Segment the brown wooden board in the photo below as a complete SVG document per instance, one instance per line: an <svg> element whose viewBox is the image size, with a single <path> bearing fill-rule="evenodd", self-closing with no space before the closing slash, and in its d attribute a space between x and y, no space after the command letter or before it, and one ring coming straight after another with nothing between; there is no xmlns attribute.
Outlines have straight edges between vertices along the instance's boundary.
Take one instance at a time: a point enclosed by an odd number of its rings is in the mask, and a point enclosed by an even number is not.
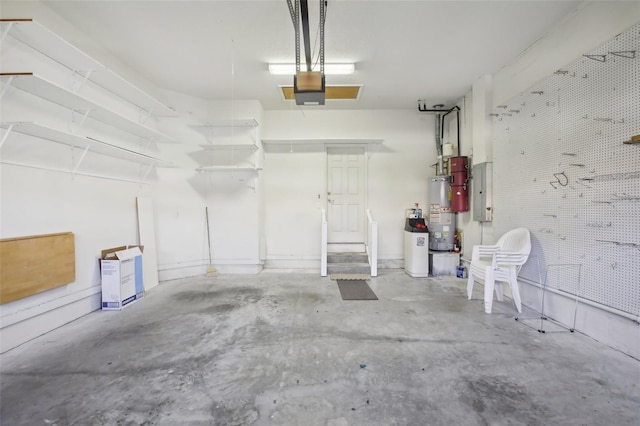
<svg viewBox="0 0 640 426"><path fill-rule="evenodd" d="M75 282L75 254L74 233L62 233L3 239L0 240L0 305L13 301L57 287L70 283Z"/></svg>
<svg viewBox="0 0 640 426"><path fill-rule="evenodd" d="M361 86L326 86L325 91L325 99L331 99L338 100L343 99L354 100L358 98ZM286 100L295 100L295 95L294 90L292 86L282 86L281 88L283 95Z"/></svg>

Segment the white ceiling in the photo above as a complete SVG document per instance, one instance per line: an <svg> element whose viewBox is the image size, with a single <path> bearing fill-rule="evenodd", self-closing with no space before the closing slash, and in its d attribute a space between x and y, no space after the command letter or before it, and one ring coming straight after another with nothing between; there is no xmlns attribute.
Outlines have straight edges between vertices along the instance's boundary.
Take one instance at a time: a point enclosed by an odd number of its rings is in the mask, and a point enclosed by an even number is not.
<svg viewBox="0 0 640 426"><path fill-rule="evenodd" d="M326 109L414 108L418 99L425 99L427 104L450 103L469 91L473 82L483 75L492 74L511 61L579 5L572 1L401 1L329 0L325 28L325 62L356 62L356 73L349 76L327 76L327 84L364 84L360 99L353 101L327 101ZM259 99L265 109L289 109L290 101L283 101L278 85L292 85L292 77L270 75L267 68L268 62L294 62L294 32L286 0L234 1L199 0L195 1L48 1L49 7L142 76L161 88L207 99ZM318 0L309 0L311 11L311 33L314 38L318 25L316 15Z"/></svg>

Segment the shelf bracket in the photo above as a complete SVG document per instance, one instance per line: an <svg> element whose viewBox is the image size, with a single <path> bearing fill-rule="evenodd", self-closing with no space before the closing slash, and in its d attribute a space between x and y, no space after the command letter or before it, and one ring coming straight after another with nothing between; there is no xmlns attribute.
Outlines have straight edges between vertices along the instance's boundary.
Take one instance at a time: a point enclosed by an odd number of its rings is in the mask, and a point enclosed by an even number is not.
<svg viewBox="0 0 640 426"><path fill-rule="evenodd" d="M72 110L72 122L74 123L76 122L75 118L75 114L81 114L82 118L79 121L79 123L77 123L79 128L82 128L86 119L91 111L91 109L89 109L85 111L77 110Z"/></svg>
<svg viewBox="0 0 640 426"><path fill-rule="evenodd" d="M139 120L141 124L145 124L149 117L152 116L153 112L153 109L149 109L148 111L142 108L139 108L140 116L140 120Z"/></svg>
<svg viewBox="0 0 640 426"><path fill-rule="evenodd" d="M215 143L215 140L213 128L207 128L205 137L208 143L213 144Z"/></svg>
<svg viewBox="0 0 640 426"><path fill-rule="evenodd" d="M0 148L1 148L7 139L9 135L12 131L13 130L14 124L12 124L7 128L5 133L0 141Z"/></svg>
<svg viewBox="0 0 640 426"><path fill-rule="evenodd" d="M14 78L14 77L12 74L6 82L2 89L2 91L0 91L0 99L2 99L2 98L10 86Z"/></svg>
<svg viewBox="0 0 640 426"><path fill-rule="evenodd" d="M14 24L14 22L10 22L4 32L3 32L1 37L0 42L4 42L5 38L12 28Z"/></svg>
<svg viewBox="0 0 640 426"><path fill-rule="evenodd" d="M151 171L153 167L153 164L149 164L146 171L143 176L142 180L143 182L147 180L147 178Z"/></svg>
<svg viewBox="0 0 640 426"><path fill-rule="evenodd" d="M74 177L76 173L84 159L89 150L89 146L86 146L80 158L74 168L72 172L72 176ZM74 146L73 148L72 146L72 154L73 152Z"/></svg>
<svg viewBox="0 0 640 426"><path fill-rule="evenodd" d="M145 150L149 149L154 141L150 138L142 137L140 139L140 145L143 150Z"/></svg>
<svg viewBox="0 0 640 426"><path fill-rule="evenodd" d="M74 76L72 83L73 89L72 91L77 94L77 93L80 89L88 80L93 71L94 70L79 71L81 70L74 70L73 73L73 78ZM76 80L75 76L80 76L80 80Z"/></svg>

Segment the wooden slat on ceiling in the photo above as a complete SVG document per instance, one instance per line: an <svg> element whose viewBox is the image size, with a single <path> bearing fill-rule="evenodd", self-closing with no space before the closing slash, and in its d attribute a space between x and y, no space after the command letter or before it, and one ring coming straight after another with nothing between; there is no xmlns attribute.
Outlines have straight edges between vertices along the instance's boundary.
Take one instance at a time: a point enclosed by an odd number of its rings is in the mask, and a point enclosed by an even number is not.
<svg viewBox="0 0 640 426"><path fill-rule="evenodd" d="M325 89L325 99L330 100L353 100L358 99L359 93L362 86L327 86ZM282 92L285 100L294 100L295 98L292 86L281 86Z"/></svg>

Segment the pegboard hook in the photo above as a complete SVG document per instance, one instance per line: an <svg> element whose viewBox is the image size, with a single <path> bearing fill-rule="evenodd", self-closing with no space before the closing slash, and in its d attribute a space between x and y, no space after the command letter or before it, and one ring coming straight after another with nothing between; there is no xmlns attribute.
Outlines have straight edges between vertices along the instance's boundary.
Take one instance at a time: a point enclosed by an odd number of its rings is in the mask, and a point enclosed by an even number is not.
<svg viewBox="0 0 640 426"><path fill-rule="evenodd" d="M585 57L589 59L594 60L600 62L606 62L606 55L582 55Z"/></svg>
<svg viewBox="0 0 640 426"><path fill-rule="evenodd" d="M630 50L628 51L627 51L607 52L610 54L619 57L631 59L635 59L636 57L636 51L634 50Z"/></svg>

